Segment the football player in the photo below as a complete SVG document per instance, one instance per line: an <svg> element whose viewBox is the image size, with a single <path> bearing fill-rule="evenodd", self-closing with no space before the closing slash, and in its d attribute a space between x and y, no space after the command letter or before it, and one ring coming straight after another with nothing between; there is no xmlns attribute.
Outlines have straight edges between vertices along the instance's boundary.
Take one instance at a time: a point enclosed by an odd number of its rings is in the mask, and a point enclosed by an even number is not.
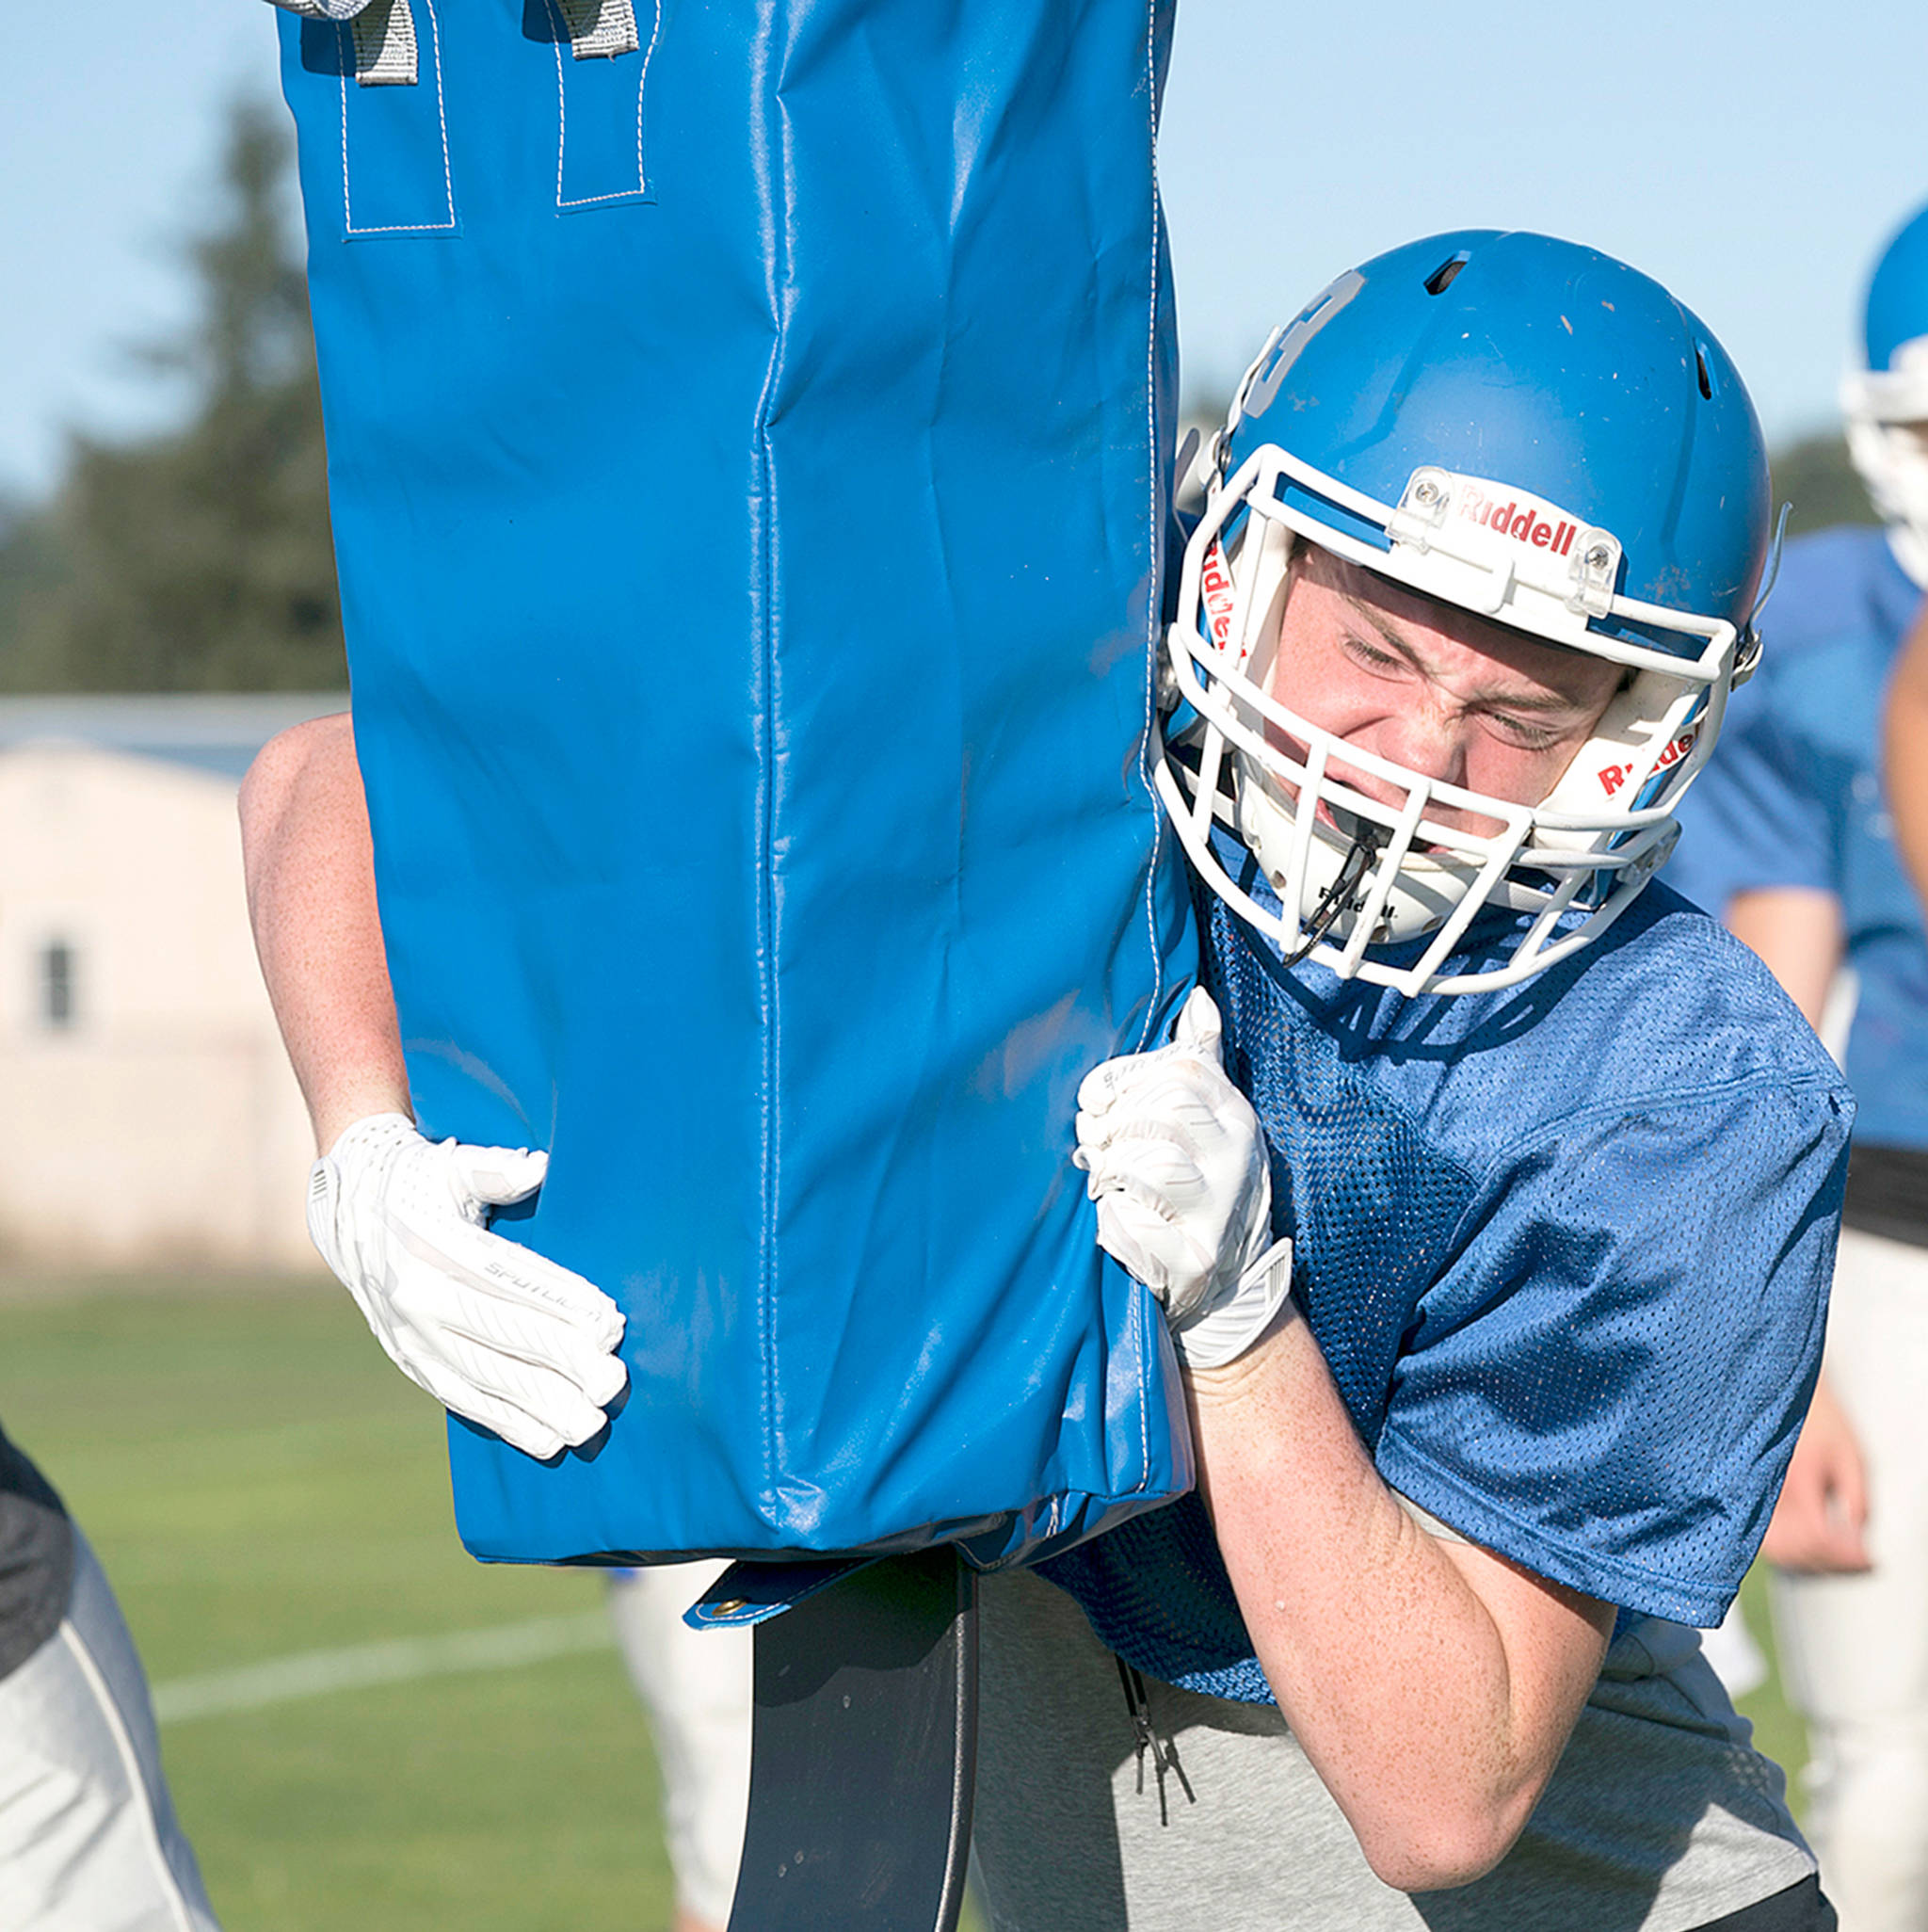
<svg viewBox="0 0 1928 1932"><path fill-rule="evenodd" d="M1835 1068L1757 959L1652 877L1675 836L1670 809L1711 753L1731 685L1755 664L1754 614L1769 544L1765 453L1742 380L1707 328L1647 277L1590 250L1531 234L1462 232L1400 248L1339 279L1269 343L1236 394L1182 566L1157 780L1201 886L1207 978L1167 1047L1102 1065L1083 1087L1077 1135L1105 1248L1162 1298L1188 1367L1201 1491L985 1593L985 1713L975 1843L998 1927L1823 1927L1834 1922L1780 1789L1701 1656L1694 1628L1719 1622L1761 1537L1815 1374L1851 1106Z"/></svg>
<svg viewBox="0 0 1928 1932"><path fill-rule="evenodd" d="M1759 678L1736 698L1721 754L1682 813L1684 838L1673 880L1756 949L1817 1027L1839 968L1850 970L1857 991L1843 1058L1859 1104L1822 1380L1763 1550L1778 1567L1773 1605L1791 1693L1808 1724L1814 1838L1844 1924L1857 1932L1898 1932L1928 1923L1928 1424L1918 1393L1928 1381L1928 934L1896 851L1879 749L1883 695L1928 581L1928 209L1904 225L1881 256L1865 298L1863 355L1842 384L1848 447L1887 528L1831 528L1791 544L1775 595L1772 651Z"/></svg>
<svg viewBox="0 0 1928 1932"><path fill-rule="evenodd" d="M1341 278L1266 346L1214 447L1209 507L1185 553L1155 777L1201 881L1210 991L1190 1001L1171 1046L1095 1071L1076 1127L1104 1244L1163 1300L1188 1365L1203 1492L1023 1577L987 1580L977 1846L999 1928L1470 1925L1819 1928L1833 1923L1772 1767L1753 1753L1689 1626L1718 1622L1764 1526L1816 1369L1850 1107L1836 1071L1757 959L1650 879L1672 842L1671 804L1705 761L1734 678L1754 663L1753 612L1767 546L1766 461L1745 390L1709 331L1645 277L1591 251L1533 236L1468 233L1416 243ZM334 727L271 747L245 798L251 885L266 974L324 1138L321 1232L391 1229L434 1193L387 1177L420 1165L381 958L350 738ZM356 1233L329 1257L418 1361L469 1350L443 1401L505 1400L559 1441L582 1441L609 1399L607 1314L571 1290L572 1337L528 1321L506 1349L432 1293L396 1295L389 1237ZM453 1212L478 1235L489 1187L461 1151Z"/></svg>

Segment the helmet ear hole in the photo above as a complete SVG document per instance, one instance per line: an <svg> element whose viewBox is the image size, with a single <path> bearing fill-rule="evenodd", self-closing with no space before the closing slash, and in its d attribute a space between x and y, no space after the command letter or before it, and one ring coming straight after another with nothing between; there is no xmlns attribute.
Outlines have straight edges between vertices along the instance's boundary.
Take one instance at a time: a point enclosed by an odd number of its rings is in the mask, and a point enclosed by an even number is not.
<svg viewBox="0 0 1928 1932"><path fill-rule="evenodd" d="M1705 345L1695 342L1695 361L1699 392L1704 399L1712 400L1714 392Z"/></svg>
<svg viewBox="0 0 1928 1932"><path fill-rule="evenodd" d="M1462 249L1438 266L1422 284L1429 295L1437 297L1448 289L1470 260L1470 250Z"/></svg>

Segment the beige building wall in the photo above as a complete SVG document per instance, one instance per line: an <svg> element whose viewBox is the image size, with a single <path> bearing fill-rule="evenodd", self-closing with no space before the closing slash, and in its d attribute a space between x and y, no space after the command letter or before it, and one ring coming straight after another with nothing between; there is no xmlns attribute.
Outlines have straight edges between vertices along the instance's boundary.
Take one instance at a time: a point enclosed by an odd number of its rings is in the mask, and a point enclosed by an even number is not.
<svg viewBox="0 0 1928 1932"><path fill-rule="evenodd" d="M316 1266L302 1216L310 1146L306 1119L259 976L246 918L233 781L185 765L78 744L28 743L0 749L0 1256L9 1261L111 1267L202 1263L232 1266Z"/></svg>

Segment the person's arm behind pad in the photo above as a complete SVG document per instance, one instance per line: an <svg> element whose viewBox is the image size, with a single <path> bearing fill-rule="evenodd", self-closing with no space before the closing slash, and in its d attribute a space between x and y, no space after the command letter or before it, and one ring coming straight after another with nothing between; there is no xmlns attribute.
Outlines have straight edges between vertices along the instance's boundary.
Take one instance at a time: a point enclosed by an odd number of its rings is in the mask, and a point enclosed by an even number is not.
<svg viewBox="0 0 1928 1932"><path fill-rule="evenodd" d="M310 1182L309 1222L317 1248L352 1295L391 1360L447 1409L539 1458L586 1442L604 1426L606 1409L627 1383L627 1368L616 1353L625 1321L615 1302L585 1279L489 1230L490 1208L526 1199L542 1184L545 1152L429 1142L416 1132L378 915L366 806L348 717L322 718L271 740L249 773L240 800L250 912L265 981L322 1149Z"/></svg>
<svg viewBox="0 0 1928 1932"><path fill-rule="evenodd" d="M304 723L272 739L243 780L239 806L249 914L265 984L323 1154L350 1122L381 1113L411 1114L407 1073L378 912L369 823L349 715L340 714Z"/></svg>

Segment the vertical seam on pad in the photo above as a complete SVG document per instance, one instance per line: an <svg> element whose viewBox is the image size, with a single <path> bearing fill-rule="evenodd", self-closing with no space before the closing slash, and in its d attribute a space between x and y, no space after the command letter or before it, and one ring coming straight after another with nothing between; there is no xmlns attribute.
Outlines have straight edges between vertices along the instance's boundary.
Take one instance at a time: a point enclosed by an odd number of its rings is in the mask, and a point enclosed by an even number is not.
<svg viewBox="0 0 1928 1932"><path fill-rule="evenodd" d="M649 188L645 161L644 127L645 123L645 102L648 74L662 28L662 0L655 0L651 36L642 54L641 71L638 81L636 115L636 149L637 192L647 193Z"/></svg>
<svg viewBox="0 0 1928 1932"><path fill-rule="evenodd" d="M769 52L774 27L772 0L759 0L758 53L752 72L751 155L758 171L766 240L765 282L773 326L771 360L757 405L757 459L763 502L752 586L758 596L753 632L757 642L757 930L760 1005L763 1025L760 1187L762 1215L757 1280L761 1442L765 1505L772 1518L776 1512L776 1469L774 1411L777 1167L778 988L772 867L774 845L774 623L772 611L775 567L775 480L768 442L768 416L781 355L780 300L783 278L779 262L786 236L773 225L768 95Z"/></svg>
<svg viewBox="0 0 1928 1932"><path fill-rule="evenodd" d="M555 184L555 203L558 210L563 209L567 129L566 89L560 50L562 39L567 32L567 23L562 17L555 0L545 0L545 8L555 35L553 44L556 74L558 108L558 141Z"/></svg>
<svg viewBox="0 0 1928 1932"><path fill-rule="evenodd" d="M1162 814L1149 766L1153 738L1156 659L1163 599L1160 567L1164 535L1158 516L1161 453L1157 442L1157 372L1159 267L1159 202L1157 178L1157 0L1147 0L1145 50L1149 173L1149 260L1146 377L1146 408L1149 499L1147 526L1149 547L1143 732L1138 765L1151 812L1152 832L1146 874L1145 905L1148 941L1151 957L1152 988L1137 1046L1143 1052L1154 1025L1162 989L1162 968L1156 921L1156 883L1163 834ZM1136 1401L1140 1451L1139 1475L1133 1492L1143 1492L1150 1483L1149 1405L1144 1375L1140 1375ZM1156 1350L1156 1341L1148 1331L1147 1310L1138 1307L1141 1349ZM1151 1355L1142 1357L1149 1371Z"/></svg>
<svg viewBox="0 0 1928 1932"><path fill-rule="evenodd" d="M439 124L444 177L444 184L449 227L454 228L457 220L448 142L447 122L440 46L440 25L433 0L423 0L428 15L435 72Z"/></svg>
<svg viewBox="0 0 1928 1932"><path fill-rule="evenodd" d="M1155 1022L1163 984L1156 914L1156 885L1163 834L1162 811L1149 768L1153 739L1156 661L1162 606L1161 561L1164 536L1159 517L1159 466L1163 459L1157 443L1157 369L1159 271L1159 203L1157 181L1157 0L1147 0L1145 52L1149 155L1149 262L1146 378L1146 411L1149 500L1147 527L1149 548L1144 686L1144 719L1137 765L1151 813L1151 841L1146 870L1145 912L1153 984L1136 1050L1146 1049Z"/></svg>
<svg viewBox="0 0 1928 1932"><path fill-rule="evenodd" d="M344 235L354 233L352 217L348 146L347 74L352 65L352 51L347 23L341 23L336 25L341 77L340 121L344 221Z"/></svg>

